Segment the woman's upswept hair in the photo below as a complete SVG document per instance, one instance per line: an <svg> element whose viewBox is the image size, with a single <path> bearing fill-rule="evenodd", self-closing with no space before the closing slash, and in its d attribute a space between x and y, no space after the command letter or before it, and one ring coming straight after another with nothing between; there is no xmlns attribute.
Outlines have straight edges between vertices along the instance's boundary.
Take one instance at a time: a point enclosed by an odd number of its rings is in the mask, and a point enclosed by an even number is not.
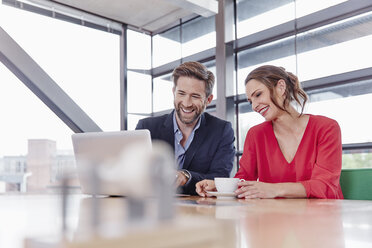
<svg viewBox="0 0 372 248"><path fill-rule="evenodd" d="M252 79L258 80L262 83L269 89L270 93L270 97L275 106L284 111L288 113L287 107L292 101L296 101L301 107L301 111L300 115L302 115L304 110L305 105L308 99L306 92L302 89L299 81L296 75L290 72L287 72L283 67L279 67L271 65L264 65L257 68L250 72L245 80L245 85ZM286 84L285 98L284 100L283 107L279 105L274 96L274 89L280 79L284 80Z"/></svg>

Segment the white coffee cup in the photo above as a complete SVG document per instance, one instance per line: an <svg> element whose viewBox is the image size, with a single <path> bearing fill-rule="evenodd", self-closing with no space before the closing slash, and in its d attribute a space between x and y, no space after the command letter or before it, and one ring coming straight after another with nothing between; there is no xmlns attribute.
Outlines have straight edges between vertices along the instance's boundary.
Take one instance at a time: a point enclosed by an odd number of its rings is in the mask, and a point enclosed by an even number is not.
<svg viewBox="0 0 372 248"><path fill-rule="evenodd" d="M216 177L214 180L217 191L221 193L231 193L235 191L238 187L238 185L237 185L240 179L238 178L228 178Z"/></svg>

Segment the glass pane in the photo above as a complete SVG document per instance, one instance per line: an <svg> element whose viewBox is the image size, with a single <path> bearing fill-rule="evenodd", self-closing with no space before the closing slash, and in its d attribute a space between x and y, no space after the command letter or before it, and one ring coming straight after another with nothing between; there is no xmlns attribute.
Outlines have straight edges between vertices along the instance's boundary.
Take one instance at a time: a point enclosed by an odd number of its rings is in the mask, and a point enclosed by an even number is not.
<svg viewBox="0 0 372 248"><path fill-rule="evenodd" d="M153 36L153 67L157 67L163 65L181 58L181 52L180 31L180 27L177 27L158 35Z"/></svg>
<svg viewBox="0 0 372 248"><path fill-rule="evenodd" d="M208 62L204 63L203 63L208 69L209 70L213 73L215 77L215 81L212 93L213 95L213 100L216 100L217 98L217 78L216 69L215 60L211 61Z"/></svg>
<svg viewBox="0 0 372 248"><path fill-rule="evenodd" d="M119 69L119 36L28 12L0 4L0 25L53 79L103 130L118 130L120 126ZM0 76L4 89L1 90L3 102L2 106L12 106L12 108L2 108L2 115L7 117L2 130L8 131L1 135L2 139L0 159L0 171L18 173L16 178L27 177L27 184L22 184L15 182L7 183L6 187L0 187L4 190L29 191L45 191L53 190L60 184L60 180L64 174L75 168L71 139L72 131L28 89L11 73L1 63ZM71 185L77 187L79 182L75 181ZM9 179L15 177L6 177L5 182Z"/></svg>
<svg viewBox="0 0 372 248"><path fill-rule="evenodd" d="M269 64L283 67L288 71L292 72L296 74L296 67L295 46L295 41L294 37L292 37L270 43L250 49L238 53L238 94L245 94L245 86L244 81L248 74L254 69L262 65Z"/></svg>
<svg viewBox="0 0 372 248"><path fill-rule="evenodd" d="M151 76L149 75L128 71L128 113L151 113Z"/></svg>
<svg viewBox="0 0 372 248"><path fill-rule="evenodd" d="M372 106L372 79L358 82L307 92L309 93L311 103L307 107L306 112L314 114L323 115L337 120L341 128L343 144L352 143L372 142L372 131L371 133L372 119L369 115L370 111L370 106Z"/></svg>
<svg viewBox="0 0 372 248"><path fill-rule="evenodd" d="M153 91L153 111L156 112L174 108L173 101L174 99L172 90L173 86L173 83L171 77L171 73L160 77L154 78L153 83L154 86Z"/></svg>
<svg viewBox="0 0 372 248"><path fill-rule="evenodd" d="M370 44L372 44L372 12L338 22L319 29L309 31L298 36L297 48L298 50L298 74L302 81L346 72L371 67L370 59L372 55Z"/></svg>
<svg viewBox="0 0 372 248"><path fill-rule="evenodd" d="M127 57L128 69L140 69L147 70L151 69L151 36L141 33L129 30L127 32L127 39L128 46Z"/></svg>
<svg viewBox="0 0 372 248"><path fill-rule="evenodd" d="M306 0L296 0L296 13L297 17L301 17L318 11L347 1L348 0L325 0L327 1L321 0L310 0L312 1Z"/></svg>
<svg viewBox="0 0 372 248"><path fill-rule="evenodd" d="M216 46L215 18L216 17L212 16L208 18L198 18L194 20L188 22L182 25L182 57L188 56Z"/></svg>
<svg viewBox="0 0 372 248"><path fill-rule="evenodd" d="M150 116L151 115L145 116L147 115L140 115L128 114L128 130L135 130L137 124L139 120Z"/></svg>
<svg viewBox="0 0 372 248"><path fill-rule="evenodd" d="M247 133L250 128L254 126L263 122L264 122L264 118L259 114L255 112L252 112L252 110L251 106L248 102L244 102L239 104L239 120L238 118L239 124L239 143L237 149L237 150L242 151L243 151L244 144Z"/></svg>
<svg viewBox="0 0 372 248"><path fill-rule="evenodd" d="M121 38L117 35L100 31L40 15L0 4L0 23L2 27L51 77L103 130L120 130L120 100L119 95L120 79L119 60L120 51L119 43Z"/></svg>
<svg viewBox="0 0 372 248"><path fill-rule="evenodd" d="M357 150L345 151L343 152L342 161L342 167L343 169L362 168L372 168L372 149L367 149L363 150Z"/></svg>
<svg viewBox="0 0 372 248"><path fill-rule="evenodd" d="M247 0L243 1L237 1L237 39L269 28L286 22L295 19L295 6L293 0Z"/></svg>
<svg viewBox="0 0 372 248"><path fill-rule="evenodd" d="M72 150L71 135L73 132L42 102L0 62L0 104L2 107L0 111L2 118L0 133L0 192L8 191L39 192L52 190L56 186L58 186L63 175L71 170L75 170L75 163ZM78 182L76 181L71 183L72 186L78 186Z"/></svg>
<svg viewBox="0 0 372 248"><path fill-rule="evenodd" d="M289 0L239 0L237 3L237 17L238 21L237 26L237 37L239 38L264 30L295 19L318 11L346 1L347 0L311 0L313 1L305 0L295 0L297 1Z"/></svg>

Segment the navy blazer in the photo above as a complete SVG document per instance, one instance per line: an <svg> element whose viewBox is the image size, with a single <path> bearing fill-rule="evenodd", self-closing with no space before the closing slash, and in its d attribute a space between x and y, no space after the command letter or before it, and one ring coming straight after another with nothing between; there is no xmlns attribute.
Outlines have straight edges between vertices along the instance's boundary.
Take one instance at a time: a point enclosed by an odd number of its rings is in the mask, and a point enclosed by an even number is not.
<svg viewBox="0 0 372 248"><path fill-rule="evenodd" d="M230 122L224 121L205 112L201 117L200 127L196 131L193 140L185 154L185 159L183 168L191 173L191 180L187 185L180 187L181 193L196 195L195 186L196 183L204 179L213 179L216 177L229 177L232 169L235 153L234 141L235 139L233 130ZM174 149L173 109L171 113L156 117L151 117L139 120L136 129L149 129L152 140L162 140L168 143Z"/></svg>

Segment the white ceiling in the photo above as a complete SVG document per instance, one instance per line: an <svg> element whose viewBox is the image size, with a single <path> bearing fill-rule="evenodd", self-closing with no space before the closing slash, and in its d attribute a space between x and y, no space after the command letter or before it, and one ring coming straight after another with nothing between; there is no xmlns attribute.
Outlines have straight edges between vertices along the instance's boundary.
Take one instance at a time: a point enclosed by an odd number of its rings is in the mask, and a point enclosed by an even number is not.
<svg viewBox="0 0 372 248"><path fill-rule="evenodd" d="M217 0L77 0L54 0L51 2L56 2L82 10L116 21L128 24L139 29L152 32L156 32L168 26L176 23L181 18L185 18L197 15L202 15L206 17L216 14L218 11L218 4Z"/></svg>

